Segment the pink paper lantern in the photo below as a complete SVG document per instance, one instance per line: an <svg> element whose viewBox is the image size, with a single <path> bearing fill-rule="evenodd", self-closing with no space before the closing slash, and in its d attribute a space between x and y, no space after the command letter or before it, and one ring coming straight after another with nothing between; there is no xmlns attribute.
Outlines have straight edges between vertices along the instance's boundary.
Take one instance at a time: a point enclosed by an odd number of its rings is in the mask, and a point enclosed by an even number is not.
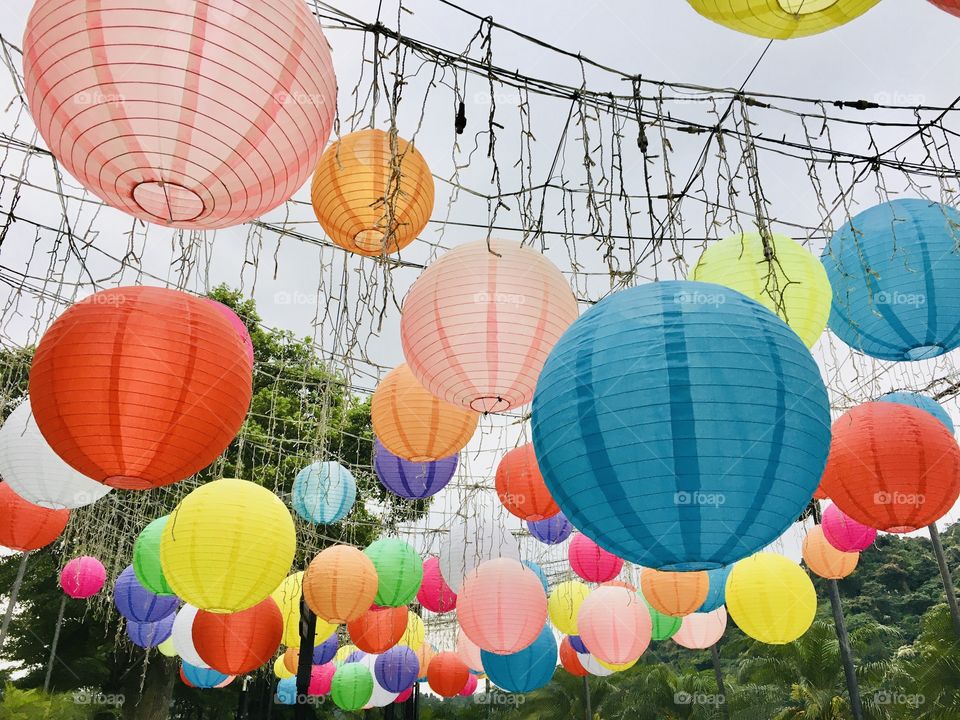
<svg viewBox="0 0 960 720"><path fill-rule="evenodd" d="M727 611L723 605L710 613L694 613L684 617L680 629L671 637L675 642L685 648L696 650L709 648L719 641L725 632L727 621Z"/></svg>
<svg viewBox="0 0 960 720"><path fill-rule="evenodd" d="M623 587L613 586L602 586L591 591L579 608L577 623L580 639L594 657L611 664L618 665L633 662L641 656L650 643L652 631L652 620L646 604L637 594Z"/></svg>
<svg viewBox="0 0 960 720"><path fill-rule="evenodd" d="M329 694L331 690L332 682L336 667L332 661L324 664L312 666L310 679L308 689L308 695L313 696L323 696Z"/></svg>
<svg viewBox="0 0 960 720"><path fill-rule="evenodd" d="M208 298L208 299L227 320L237 333L243 343L245 354L252 367L254 363L254 352L252 340L249 331L243 321L233 309L222 303Z"/></svg>
<svg viewBox="0 0 960 720"><path fill-rule="evenodd" d="M478 685L477 677L471 673L469 676L466 684L459 694L460 696L467 697L472 696L476 690Z"/></svg>
<svg viewBox="0 0 960 720"><path fill-rule="evenodd" d="M484 671L482 662L481 649L465 634L461 628L458 632L456 651L465 664L473 671L478 673Z"/></svg>
<svg viewBox="0 0 960 720"><path fill-rule="evenodd" d="M439 399L480 412L502 412L529 403L546 358L558 339L579 315L576 299L561 272L543 254L510 241L490 239L463 244L445 254L425 270L406 296L401 317L401 338L407 364L420 383Z"/></svg>
<svg viewBox="0 0 960 720"><path fill-rule="evenodd" d="M89 190L110 205L148 222L175 227L202 229L229 227L255 218L289 199L307 180L331 131L336 102L336 82L328 46L318 23L301 0L208 0L201 2L159 2L155 0L37 0L29 17L24 39L25 93L37 128L57 160Z"/></svg>
<svg viewBox="0 0 960 720"><path fill-rule="evenodd" d="M829 544L838 550L845 552L858 552L866 549L874 543L877 535L877 530L861 523L848 516L834 504L830 504L823 512L821 523L824 536Z"/></svg>
<svg viewBox="0 0 960 720"><path fill-rule="evenodd" d="M547 616L547 601L541 582L534 572L516 560L497 558L482 563L466 576L458 596L458 618L465 634L481 649L496 654L512 654L526 648L536 640L545 624Z"/></svg>
<svg viewBox="0 0 960 720"><path fill-rule="evenodd" d="M601 548L594 542L583 534L578 533L573 536L569 545L568 554L570 564L574 572L586 581L601 583L614 579L622 569L624 560Z"/></svg>
<svg viewBox="0 0 960 720"><path fill-rule="evenodd" d="M415 687L412 685L404 691L399 694L394 701L395 704L399 704L404 702L408 700L411 696Z"/></svg>
<svg viewBox="0 0 960 720"><path fill-rule="evenodd" d="M456 608L457 602L457 596L444 580L440 571L438 557L430 556L423 562L423 580L417 594L417 598L421 605L428 610L438 613L446 613Z"/></svg>
<svg viewBox="0 0 960 720"><path fill-rule="evenodd" d="M90 556L80 556L67 562L61 571L59 580L62 589L70 597L76 599L85 599L97 594L103 588L106 578L106 570L104 566L97 558Z"/></svg>

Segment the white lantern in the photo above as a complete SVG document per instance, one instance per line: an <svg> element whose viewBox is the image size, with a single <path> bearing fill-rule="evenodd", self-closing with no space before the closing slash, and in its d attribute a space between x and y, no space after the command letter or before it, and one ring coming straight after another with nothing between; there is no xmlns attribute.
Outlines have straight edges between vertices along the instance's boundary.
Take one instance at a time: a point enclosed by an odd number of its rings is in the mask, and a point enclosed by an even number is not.
<svg viewBox="0 0 960 720"><path fill-rule="evenodd" d="M176 653L188 664L205 669L210 667L198 654L193 642L192 630L194 621L199 609L186 603L180 608L175 617L171 636Z"/></svg>
<svg viewBox="0 0 960 720"><path fill-rule="evenodd" d="M613 674L614 670L604 666L593 656L588 653L577 653L578 658L583 668L593 675L600 677L605 677Z"/></svg>
<svg viewBox="0 0 960 720"><path fill-rule="evenodd" d="M455 593L459 593L461 585L465 577L483 562L497 558L508 558L520 561L519 543L506 526L506 519L502 513L496 514L489 512L475 515L454 523L441 545L439 555L439 565L441 574L449 586Z"/></svg>

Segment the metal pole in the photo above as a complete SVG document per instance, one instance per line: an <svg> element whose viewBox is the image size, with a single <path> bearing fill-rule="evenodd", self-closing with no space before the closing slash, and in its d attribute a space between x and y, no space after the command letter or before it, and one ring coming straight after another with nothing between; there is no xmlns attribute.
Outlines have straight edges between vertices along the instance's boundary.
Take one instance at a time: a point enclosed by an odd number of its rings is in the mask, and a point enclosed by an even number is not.
<svg viewBox="0 0 960 720"><path fill-rule="evenodd" d="M67 598L64 594L60 606L49 658L44 685L43 689L44 693L48 692L60 634Z"/></svg>
<svg viewBox="0 0 960 720"><path fill-rule="evenodd" d="M718 704L721 709L721 713L724 718L729 718L729 712L727 704L727 698L724 680L720 664L719 653L716 642L711 647L711 652L718 693Z"/></svg>
<svg viewBox="0 0 960 720"><path fill-rule="evenodd" d="M583 681L585 698L585 716L586 720L592 720L593 716L592 712L588 676L586 675L582 677Z"/></svg>
<svg viewBox="0 0 960 720"><path fill-rule="evenodd" d="M7 633L18 598L28 561L29 553L24 553L22 557L14 583L11 588L8 603L2 623L0 627L0 650L3 647Z"/></svg>
<svg viewBox="0 0 960 720"><path fill-rule="evenodd" d="M955 632L960 638L960 610L950 569L946 561L939 532L935 524L931 524L928 528L935 556L937 560L953 622Z"/></svg>
<svg viewBox="0 0 960 720"><path fill-rule="evenodd" d="M313 714L312 709L305 700L308 696L313 660L313 652L315 639L316 617L307 604L305 597L301 596L300 609L300 644L296 682L296 700L294 716L296 720L309 720Z"/></svg>

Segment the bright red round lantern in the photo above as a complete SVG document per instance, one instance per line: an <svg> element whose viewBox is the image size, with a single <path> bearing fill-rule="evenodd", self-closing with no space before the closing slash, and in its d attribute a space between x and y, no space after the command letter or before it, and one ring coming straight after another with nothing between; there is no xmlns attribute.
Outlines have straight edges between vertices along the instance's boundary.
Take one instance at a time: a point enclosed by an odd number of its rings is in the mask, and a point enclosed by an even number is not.
<svg viewBox="0 0 960 720"><path fill-rule="evenodd" d="M841 511L858 522L881 531L905 533L930 525L951 509L960 494L960 447L945 425L929 412L904 404L885 402L870 402L851 409L833 423L830 453L820 486Z"/></svg>
<svg viewBox="0 0 960 720"><path fill-rule="evenodd" d="M29 503L14 492L6 483L0 482L0 545L14 550L26 552L33 551L48 545L58 538L65 528L70 516L70 510L53 510Z"/></svg>
<svg viewBox="0 0 960 720"><path fill-rule="evenodd" d="M358 618L346 624L347 630L354 645L361 651L372 654L380 654L393 647L401 640L407 627L408 619L408 608L404 606L384 608L372 608Z"/></svg>
<svg viewBox="0 0 960 720"><path fill-rule="evenodd" d="M37 128L57 160L89 190L110 205L148 222L175 227L202 229L229 227L253 219L289 199L308 179L330 134L336 105L336 82L329 50L318 23L301 0L261 0L255 3L224 0L184 3L137 0L92 3L87 0L37 0L28 19L23 45L25 93Z"/></svg>
<svg viewBox="0 0 960 720"><path fill-rule="evenodd" d="M274 600L269 597L256 605L238 613L220 614L199 610L195 618L192 629L193 643L198 654L211 668L228 675L238 675L248 673L273 660L281 641L283 632L283 619L279 608Z"/></svg>
<svg viewBox="0 0 960 720"><path fill-rule="evenodd" d="M571 644L569 637L565 636L560 644L559 653L560 663L565 670L572 675L579 677L587 676L589 673L583 666L576 651Z"/></svg>
<svg viewBox="0 0 960 720"><path fill-rule="evenodd" d="M432 690L442 697L449 698L457 695L464 689L469 677L469 669L455 652L442 652L435 655L429 662L427 673L428 684Z"/></svg>
<svg viewBox="0 0 960 720"><path fill-rule="evenodd" d="M496 490L501 502L510 513L523 520L534 521L544 520L555 515L561 511L546 486L538 466L532 442L506 452L498 465L495 477Z"/></svg>
<svg viewBox="0 0 960 720"><path fill-rule="evenodd" d="M594 541L579 532L573 536L568 548L568 556L571 567L577 575L589 582L603 583L614 579L620 572L624 563L622 559L598 546Z"/></svg>
<svg viewBox="0 0 960 720"><path fill-rule="evenodd" d="M127 287L101 291L68 308L48 329L37 347L31 367L29 385L31 406L39 429L53 450L67 463L85 475L114 488L143 489L176 483L210 465L228 445L242 426L252 395L252 370L242 338L214 304L179 291L152 287Z"/></svg>
<svg viewBox="0 0 960 720"><path fill-rule="evenodd" d="M928 0L937 7L955 16L960 17L960 0Z"/></svg>

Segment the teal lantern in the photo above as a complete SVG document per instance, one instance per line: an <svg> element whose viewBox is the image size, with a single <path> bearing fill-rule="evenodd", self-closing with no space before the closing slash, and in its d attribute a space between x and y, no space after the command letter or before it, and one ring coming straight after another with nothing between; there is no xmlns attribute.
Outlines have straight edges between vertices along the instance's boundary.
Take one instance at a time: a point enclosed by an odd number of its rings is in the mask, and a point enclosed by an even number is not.
<svg viewBox="0 0 960 720"><path fill-rule="evenodd" d="M356 482L350 471L338 462L327 461L313 463L298 473L293 483L293 507L296 513L306 520L316 524L333 524L344 518L356 502Z"/></svg>

